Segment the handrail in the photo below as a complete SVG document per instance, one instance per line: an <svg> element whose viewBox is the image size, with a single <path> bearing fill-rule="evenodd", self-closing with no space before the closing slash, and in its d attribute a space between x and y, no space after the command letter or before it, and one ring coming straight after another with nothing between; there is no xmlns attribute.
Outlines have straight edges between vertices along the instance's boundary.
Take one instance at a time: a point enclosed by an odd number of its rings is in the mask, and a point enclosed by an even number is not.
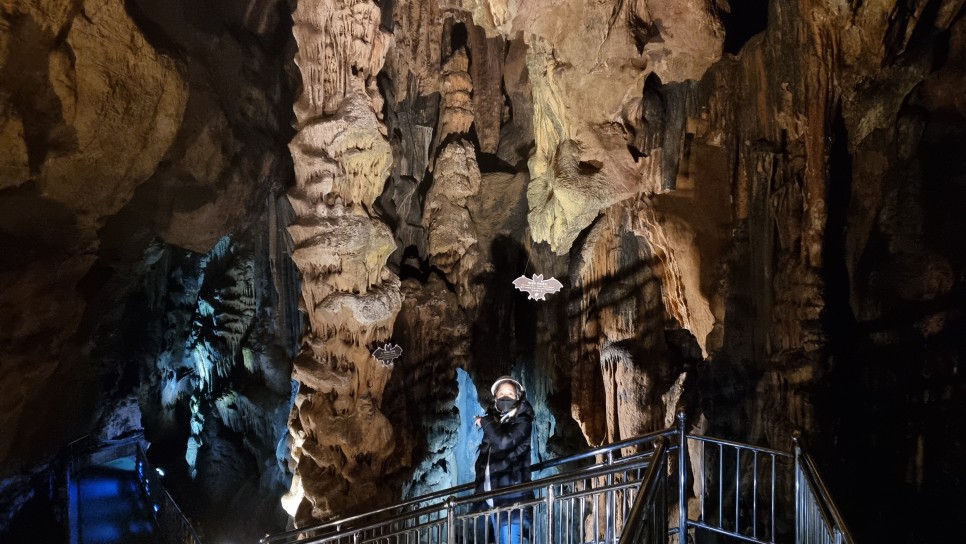
<svg viewBox="0 0 966 544"><path fill-rule="evenodd" d="M686 527L727 536L739 541L763 544L772 544L782 540L781 510L778 506L782 498L779 492L786 483L790 485L793 475L793 456L790 452L754 446L706 436L688 435L687 439L695 445L693 462L697 515L696 519L688 519ZM685 498L681 497L681 504L685 504Z"/></svg>
<svg viewBox="0 0 966 544"><path fill-rule="evenodd" d="M455 497L449 502L454 505L458 505L482 501L504 495L514 494L518 492L533 490L577 479L588 479L612 474L615 468L622 468L633 467L638 465L646 467L647 463L639 462L629 463L606 465L587 470L581 469L544 478L525 483L502 487L492 491L474 494L460 498Z"/></svg>
<svg viewBox="0 0 966 544"><path fill-rule="evenodd" d="M700 441L729 446L740 449L749 450L753 450L762 453L774 455L781 457L789 458L793 458L793 453L786 451L751 445L729 440L699 435L688 434L687 437L690 440Z"/></svg>
<svg viewBox="0 0 966 544"><path fill-rule="evenodd" d="M653 503L655 499L653 495L657 489L658 479L658 471L665 470L668 454L668 440L662 436L656 440L653 460L649 466L639 490L619 541L619 544L633 544L638 542L640 532L643 527L644 517L647 506Z"/></svg>
<svg viewBox="0 0 966 544"><path fill-rule="evenodd" d="M619 469L648 466L653 457L653 453L646 456L638 456L633 463L615 463L610 465L594 466L551 476L525 483L500 488L496 490L462 497L451 496L444 502L436 503L413 510L405 511L388 518L380 519L361 526L350 526L353 532L362 533L398 522L416 518L446 509L453 511L458 506L482 501L504 495L550 487L556 484L570 482L576 479L592 479L610 474ZM310 544L327 538L327 534L321 534L296 541L302 544ZM535 498L520 502L516 507L526 506L542 502L542 499ZM337 530L348 529L350 518L339 520ZM285 532L290 536L296 536L310 531L306 529ZM639 485L635 482L617 485L617 487L630 487ZM274 535L270 541L277 541L279 535ZM351 520L358 520L366 515L356 516ZM269 540L263 539L259 542L266 542ZM661 435L657 439L664 439Z"/></svg>
<svg viewBox="0 0 966 544"><path fill-rule="evenodd" d="M90 465L92 460L100 454L110 453L112 458L135 454L134 446L142 441L144 437L142 431L119 439L98 439L95 435L87 434L72 441L66 447L68 462L76 469L84 468ZM116 453L123 450L125 453Z"/></svg>
<svg viewBox="0 0 966 544"><path fill-rule="evenodd" d="M163 523L161 519L157 519L159 530L163 533L169 529L167 521L174 520L179 526L181 533L181 543L187 539L196 544L202 544L201 540L191 523L167 490L156 476L140 443L138 443L136 455L139 465L138 476L144 491L152 501L157 493L165 505L158 505L155 514L164 514L165 522Z"/></svg>
<svg viewBox="0 0 966 544"><path fill-rule="evenodd" d="M813 460L806 450L800 432L796 431L792 439L795 447L796 463L812 488L817 492L816 504L828 530L833 532L838 531L844 540L836 538L836 542L843 542L852 544L856 542L847 526ZM801 505L796 504L796 515L800 515ZM796 539L798 539L800 531L796 531ZM800 483L796 482L797 489Z"/></svg>
<svg viewBox="0 0 966 544"><path fill-rule="evenodd" d="M328 529L339 530L349 523L365 518L443 498L460 495L475 488L475 484L471 482L420 496L377 509L354 515L335 519L314 525L291 530L266 536L259 540L259 544L266 544L283 541L302 534L319 532ZM531 466L531 472L537 472L576 462L653 441L657 438L671 436L675 433L673 429L667 429L649 433L603 446L584 452L565 457L548 460ZM508 492L511 488L502 488L492 496Z"/></svg>
<svg viewBox="0 0 966 544"><path fill-rule="evenodd" d="M474 484L466 484L420 496L369 512L263 537L260 543L322 543L414 541L452 544L490 538L494 531L506 531L509 523L522 525L512 531L529 531L530 542L619 540L620 544L663 542L676 535L679 542L687 541L689 531L710 533L754 544L786 542L792 535L785 521L794 519L796 544L855 544L811 457L805 451L796 435L794 452L758 447L734 441L686 433L684 414L678 414L678 426L532 466L533 473L551 468L559 469L543 478L482 493L473 493ZM485 500L511 494L531 496L510 505L486 506ZM694 480L694 506L699 506L698 518L688 517L689 483ZM668 511L673 493L679 517L671 528ZM619 450L648 443L652 445L621 456ZM586 517L592 524L579 523Z"/></svg>

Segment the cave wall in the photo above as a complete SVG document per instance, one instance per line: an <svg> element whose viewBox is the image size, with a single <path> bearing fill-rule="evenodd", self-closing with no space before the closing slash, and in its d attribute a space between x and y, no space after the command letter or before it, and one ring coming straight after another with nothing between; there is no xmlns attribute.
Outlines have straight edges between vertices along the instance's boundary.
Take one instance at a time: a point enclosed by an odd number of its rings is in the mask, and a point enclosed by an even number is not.
<svg viewBox="0 0 966 544"><path fill-rule="evenodd" d="M298 285L286 232L288 204L276 202L293 180L289 153L292 86L282 58L291 54L291 20L284 2L171 3L146 1L4 2L0 8L0 241L0 335L4 362L0 371L0 395L3 399L0 439L0 539L13 542L43 526L57 541L66 533L59 480L66 444L84 436L105 440L140 431L151 439L150 459L167 471L167 486L207 537L247 538L286 523L277 499L291 478L277 452L291 400L290 367L302 326L294 293ZM226 503L247 520L224 520ZM191 443L201 445L191 467L185 457Z"/></svg>
<svg viewBox="0 0 966 544"><path fill-rule="evenodd" d="M469 397L486 403L491 380L509 372L523 381L538 412L538 459L664 427L679 408L711 434L787 449L792 429L803 430L858 537L889 542L897 533L924 543L964 532L952 498L963 490L963 249L963 86L966 39L963 0L564 2L529 0L214 2L203 4L91 0L80 2L7 2L0 12L0 323L0 457L10 519L43 487L42 466L60 446L87 432L102 432L136 398L157 461L174 468L173 489L203 497L188 504L213 534L226 530L211 505L226 503L260 513L243 532L282 522L278 498L298 525L455 483ZM537 303L511 287L520 274L557 277L564 289ZM400 344L404 355L390 368L370 354L387 341ZM910 503L914 519L943 519L917 533L902 505Z"/></svg>

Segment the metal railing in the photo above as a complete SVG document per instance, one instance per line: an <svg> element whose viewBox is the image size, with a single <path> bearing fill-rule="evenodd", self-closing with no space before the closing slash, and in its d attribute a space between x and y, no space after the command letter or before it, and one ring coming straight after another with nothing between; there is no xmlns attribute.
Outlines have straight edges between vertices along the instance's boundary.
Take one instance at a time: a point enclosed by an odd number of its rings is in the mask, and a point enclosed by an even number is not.
<svg viewBox="0 0 966 544"><path fill-rule="evenodd" d="M177 505L160 480L159 476L149 463L142 447L138 444L136 455L136 471L144 494L153 510L161 541L166 543L177 544L201 544L201 540L187 517Z"/></svg>
<svg viewBox="0 0 966 544"><path fill-rule="evenodd" d="M620 536L619 544L656 544L660 542L667 542L669 533L668 520L668 472L666 468L668 461L668 453L667 440L661 436L655 443L655 453L653 461L649 467L640 488L629 516L624 530Z"/></svg>
<svg viewBox="0 0 966 544"><path fill-rule="evenodd" d="M799 434L797 432L793 438L795 449L795 494L796 516L795 539L796 544L854 544L855 540L848 529L814 463L805 450Z"/></svg>
<svg viewBox="0 0 966 544"><path fill-rule="evenodd" d="M783 529L787 516L781 517L788 511L780 509L782 497L790 496L792 479L793 457L790 453L709 437L689 435L688 440L694 476L698 506L697 519L687 521L697 531L708 531L743 541L765 544L773 544L786 536Z"/></svg>
<svg viewBox="0 0 966 544"><path fill-rule="evenodd" d="M502 519L508 520L511 530L514 520L532 543L616 542L632 506L644 474L655 454L654 442L660 438L670 438L677 434L674 429L652 433L609 445L587 452L534 465L532 473L558 471L555 475L481 494L473 494L474 484L468 484L430 494L366 513L264 537L261 544L301 543L377 543L458 542L468 544L483 544L494 542L494 530ZM533 498L508 507L488 507L485 500L521 492L532 494Z"/></svg>
<svg viewBox="0 0 966 544"><path fill-rule="evenodd" d="M473 483L419 497L370 512L264 537L260 544L404 544L440 543L455 544L490 544L498 541L498 531L519 532L528 544L619 544L700 542L705 532L712 541L775 544L795 540L795 544L855 544L812 462L796 439L795 454L711 437L687 434L684 415L679 413L678 426L572 456L532 466L533 473L555 469L559 474L481 494L473 494ZM532 498L504 507L487 507L486 499L523 492ZM676 519L669 518L669 507L676 502ZM689 518L689 506L697 517Z"/></svg>

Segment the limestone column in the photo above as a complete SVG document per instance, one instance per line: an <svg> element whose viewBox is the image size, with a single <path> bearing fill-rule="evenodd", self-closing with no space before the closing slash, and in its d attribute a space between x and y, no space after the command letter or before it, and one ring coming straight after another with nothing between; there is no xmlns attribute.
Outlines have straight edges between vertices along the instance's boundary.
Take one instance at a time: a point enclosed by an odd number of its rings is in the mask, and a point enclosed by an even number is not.
<svg viewBox="0 0 966 544"><path fill-rule="evenodd" d="M375 360L370 351L387 341L400 306L399 281L384 265L395 246L390 229L373 215L372 204L381 192L392 163L392 154L379 113L383 104L375 83L392 37L380 30L380 8L370 0L300 0L293 14L297 52L295 60L302 75L303 89L295 105L298 132L290 144L297 186L288 195L296 217L288 229L294 244L293 259L302 277L302 308L309 320L292 373L299 387L289 422L293 482L290 492L282 498L283 505L299 526L390 500L391 490L379 480L385 475L395 444L392 426L380 409L384 388L393 368Z"/></svg>

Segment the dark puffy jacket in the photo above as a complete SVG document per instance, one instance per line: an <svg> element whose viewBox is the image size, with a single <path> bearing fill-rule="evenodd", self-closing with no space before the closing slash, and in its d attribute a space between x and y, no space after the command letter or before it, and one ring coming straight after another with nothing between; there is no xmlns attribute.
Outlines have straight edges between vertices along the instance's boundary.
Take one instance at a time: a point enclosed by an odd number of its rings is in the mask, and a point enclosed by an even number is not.
<svg viewBox="0 0 966 544"><path fill-rule="evenodd" d="M500 413L492 407L481 420L483 436L475 466L476 484L476 492L483 492L487 463L489 463L492 490L512 485L531 481L530 467L531 463L531 435L534 410L524 396L521 400L515 415L504 422L500 423ZM502 506L512 504L528 498L532 498L532 491L494 497L494 506Z"/></svg>

